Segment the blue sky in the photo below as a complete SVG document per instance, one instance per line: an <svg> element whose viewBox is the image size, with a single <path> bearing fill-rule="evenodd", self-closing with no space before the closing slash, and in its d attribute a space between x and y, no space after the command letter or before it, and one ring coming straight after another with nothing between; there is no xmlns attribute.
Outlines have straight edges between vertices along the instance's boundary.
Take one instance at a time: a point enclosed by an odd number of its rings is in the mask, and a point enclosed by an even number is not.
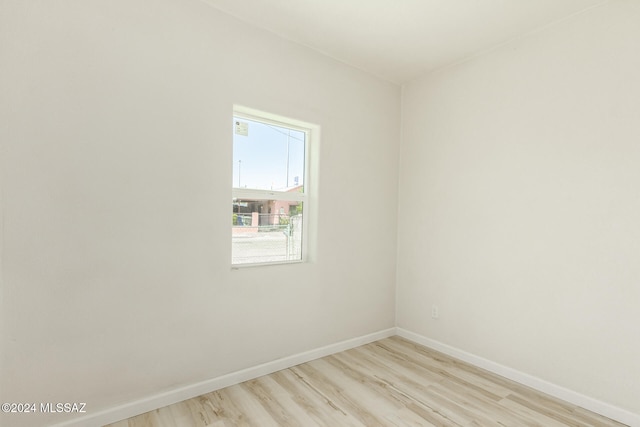
<svg viewBox="0 0 640 427"><path fill-rule="evenodd" d="M234 117L233 152L233 186L252 189L279 190L295 186L295 177L297 176L299 185L303 185L304 175L304 132L241 118ZM235 124L239 121L248 125L247 136L242 135L237 133ZM287 164L287 148L289 160ZM287 181L287 169L288 171L288 184Z"/></svg>

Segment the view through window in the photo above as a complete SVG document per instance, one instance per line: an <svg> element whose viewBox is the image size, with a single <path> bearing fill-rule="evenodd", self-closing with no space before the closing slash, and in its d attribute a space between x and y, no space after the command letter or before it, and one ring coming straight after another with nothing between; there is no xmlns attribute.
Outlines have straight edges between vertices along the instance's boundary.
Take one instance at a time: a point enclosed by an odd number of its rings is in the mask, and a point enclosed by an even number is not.
<svg viewBox="0 0 640 427"><path fill-rule="evenodd" d="M275 120L255 114L242 114L237 111L233 118L233 189L232 212L232 264L237 265L294 262L303 260L304 225L304 213L307 201L307 193L305 187L305 174L307 170L307 142L309 138L309 130L289 123L284 119Z"/></svg>

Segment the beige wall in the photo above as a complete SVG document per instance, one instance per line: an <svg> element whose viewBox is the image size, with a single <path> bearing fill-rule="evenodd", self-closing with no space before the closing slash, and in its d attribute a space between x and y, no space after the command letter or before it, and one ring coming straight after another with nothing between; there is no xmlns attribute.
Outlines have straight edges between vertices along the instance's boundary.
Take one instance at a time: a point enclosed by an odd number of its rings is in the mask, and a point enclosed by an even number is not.
<svg viewBox="0 0 640 427"><path fill-rule="evenodd" d="M396 199L400 89L330 59L240 23L197 0L34 1L10 0L1 2L2 77L0 81L2 188L2 401L87 402L91 412L340 341L394 326L396 203L382 206L374 217L345 216L341 207L356 200ZM232 271L230 267L232 147L232 107L234 103L321 125L316 201L313 263ZM60 414L46 418L17 416L1 424L35 426L64 420Z"/></svg>
<svg viewBox="0 0 640 427"><path fill-rule="evenodd" d="M640 311L637 306L640 299L640 48L640 3L632 1L613 1L502 47L486 55L419 79L403 87L403 142L401 150L397 316L397 326L627 410L640 414ZM431 304L439 305L440 319L431 319Z"/></svg>

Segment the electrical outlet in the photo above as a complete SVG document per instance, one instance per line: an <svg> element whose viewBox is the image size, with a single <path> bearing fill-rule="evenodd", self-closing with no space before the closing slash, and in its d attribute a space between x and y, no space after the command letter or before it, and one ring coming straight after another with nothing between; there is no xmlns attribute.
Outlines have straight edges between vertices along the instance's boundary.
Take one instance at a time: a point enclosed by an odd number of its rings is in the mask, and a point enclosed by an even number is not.
<svg viewBox="0 0 640 427"><path fill-rule="evenodd" d="M434 304L433 306L432 304L432 308L431 317L434 319L438 319L439 317L439 310L438 306Z"/></svg>

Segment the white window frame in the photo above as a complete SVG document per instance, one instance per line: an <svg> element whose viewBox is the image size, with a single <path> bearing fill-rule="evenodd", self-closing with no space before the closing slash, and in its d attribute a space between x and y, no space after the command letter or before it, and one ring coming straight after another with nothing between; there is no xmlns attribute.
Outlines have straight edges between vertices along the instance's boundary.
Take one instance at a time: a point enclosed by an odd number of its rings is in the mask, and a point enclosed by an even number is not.
<svg viewBox="0 0 640 427"><path fill-rule="evenodd" d="M303 202L302 216L301 259L278 261L234 264L231 257L231 265L233 269L249 267L304 263L309 261L309 219L311 210L310 201L311 184L310 180L311 170L311 153L312 141L317 134L318 127L312 124L298 120L234 104L233 113L233 118L244 119L299 131L305 133L304 160L304 169L303 192L299 193L280 191L239 188L235 187L232 179L232 200L239 199L272 200L295 202Z"/></svg>

